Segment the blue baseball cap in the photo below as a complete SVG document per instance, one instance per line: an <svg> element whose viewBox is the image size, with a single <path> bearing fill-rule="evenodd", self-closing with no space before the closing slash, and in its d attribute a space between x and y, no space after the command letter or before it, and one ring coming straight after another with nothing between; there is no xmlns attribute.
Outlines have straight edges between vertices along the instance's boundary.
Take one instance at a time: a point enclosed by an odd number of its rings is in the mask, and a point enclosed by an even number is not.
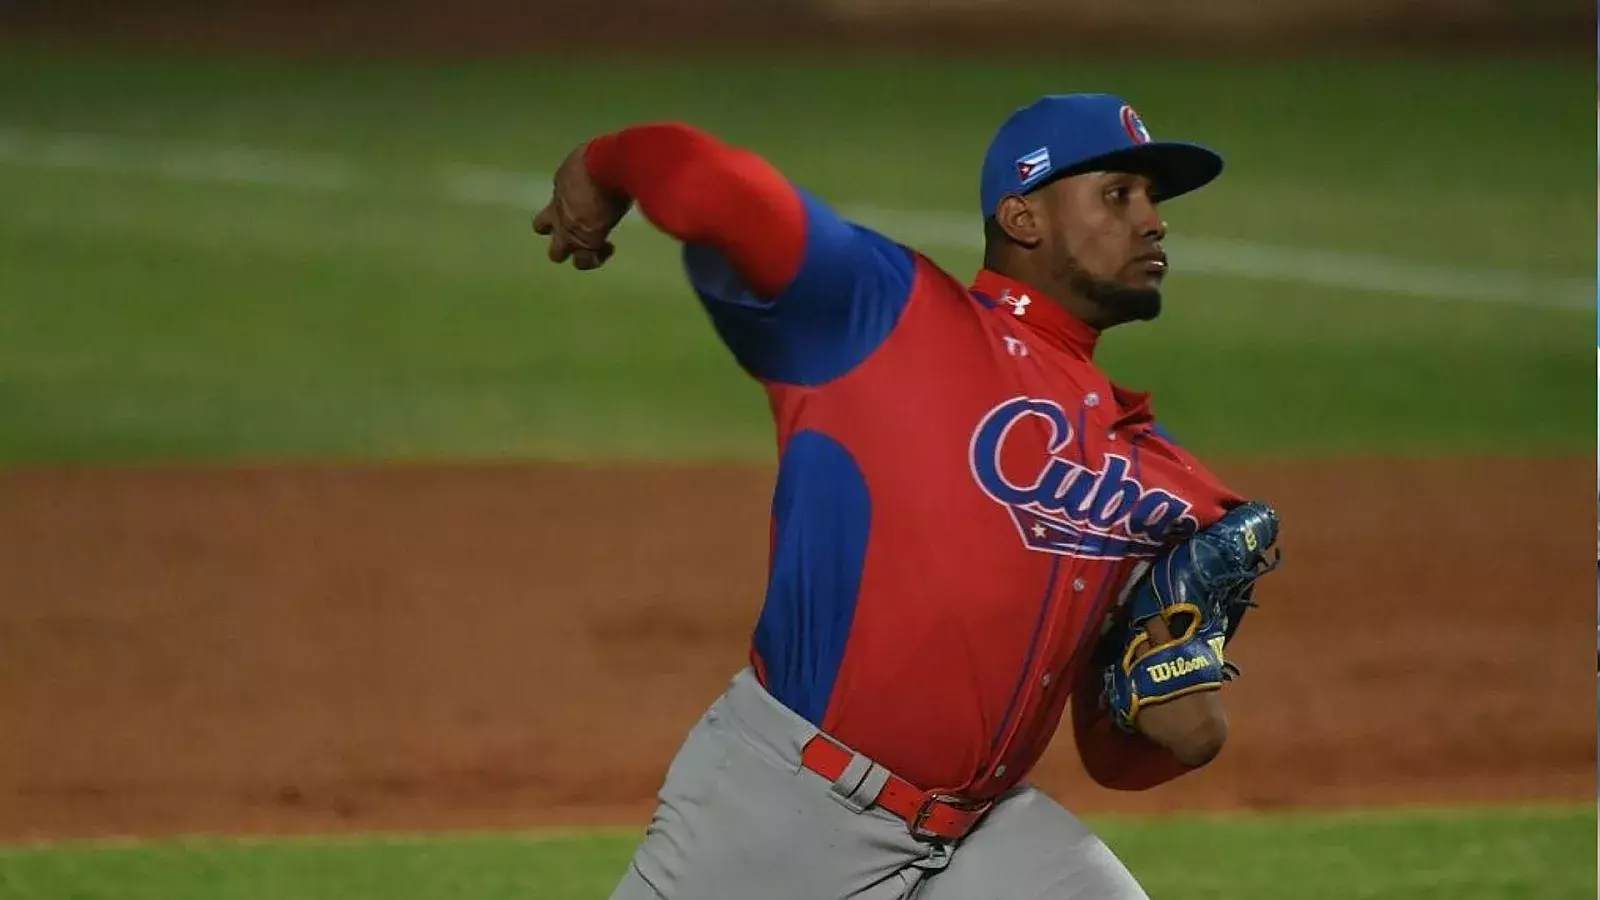
<svg viewBox="0 0 1600 900"><path fill-rule="evenodd" d="M1004 196L1029 193L1060 177L1081 172L1134 167L1153 176L1157 200L1167 200L1203 186L1220 174L1224 162L1219 154L1199 144L1153 141L1137 111L1123 99L1109 94L1064 94L1046 96L1012 113L999 128L986 153L981 176L981 210L984 218L992 217Z"/></svg>

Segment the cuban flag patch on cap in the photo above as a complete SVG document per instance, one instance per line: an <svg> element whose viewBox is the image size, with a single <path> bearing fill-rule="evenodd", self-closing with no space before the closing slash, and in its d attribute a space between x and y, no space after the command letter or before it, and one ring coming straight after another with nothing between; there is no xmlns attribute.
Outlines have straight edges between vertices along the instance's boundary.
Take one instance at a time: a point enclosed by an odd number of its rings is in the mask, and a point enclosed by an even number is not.
<svg viewBox="0 0 1600 900"><path fill-rule="evenodd" d="M1042 176L1051 169L1051 161L1048 147L1042 147L1018 159L1016 164L1020 181L1025 186L1030 182Z"/></svg>

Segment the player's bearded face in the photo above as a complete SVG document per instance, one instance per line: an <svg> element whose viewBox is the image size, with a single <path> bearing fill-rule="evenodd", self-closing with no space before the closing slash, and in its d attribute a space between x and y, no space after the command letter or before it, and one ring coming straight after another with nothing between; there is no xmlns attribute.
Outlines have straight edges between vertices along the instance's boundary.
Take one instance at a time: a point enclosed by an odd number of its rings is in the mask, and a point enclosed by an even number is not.
<svg viewBox="0 0 1600 900"><path fill-rule="evenodd" d="M1056 232L1052 276L1059 283L1066 283L1074 293L1090 301L1106 312L1109 323L1155 319L1160 314L1162 298L1158 283L1153 286L1147 278L1143 284L1130 284L1117 279L1127 267L1126 258L1137 254L1123 253L1124 260L1118 260L1115 253L1101 253L1098 266L1089 265L1073 251L1070 235L1063 229Z"/></svg>
<svg viewBox="0 0 1600 900"><path fill-rule="evenodd" d="M1160 286L1167 266L1159 245L1165 231L1151 196L1152 182L1144 176L1106 171L1067 178L1046 198L1054 227L1050 236L1052 277L1098 308L1103 325L1156 318L1161 308Z"/></svg>

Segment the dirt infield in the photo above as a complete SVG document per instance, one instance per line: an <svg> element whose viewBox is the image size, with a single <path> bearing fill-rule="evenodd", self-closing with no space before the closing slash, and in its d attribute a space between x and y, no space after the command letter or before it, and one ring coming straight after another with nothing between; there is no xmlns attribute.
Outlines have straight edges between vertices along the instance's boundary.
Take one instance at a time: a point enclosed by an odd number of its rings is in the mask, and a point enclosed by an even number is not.
<svg viewBox="0 0 1600 900"><path fill-rule="evenodd" d="M741 663L762 590L770 471L762 469L484 467L137 472L39 472L0 476L0 838L206 831L475 827L641 820L680 735ZM1590 679L1591 459L1562 462L1372 462L1233 467L1234 481L1285 510L1285 562L1237 646L1246 677L1229 691L1235 733L1214 767L1146 795L1113 795L1086 782L1062 740L1036 774L1068 806L1088 811L1588 798L1596 792L1595 682Z"/></svg>

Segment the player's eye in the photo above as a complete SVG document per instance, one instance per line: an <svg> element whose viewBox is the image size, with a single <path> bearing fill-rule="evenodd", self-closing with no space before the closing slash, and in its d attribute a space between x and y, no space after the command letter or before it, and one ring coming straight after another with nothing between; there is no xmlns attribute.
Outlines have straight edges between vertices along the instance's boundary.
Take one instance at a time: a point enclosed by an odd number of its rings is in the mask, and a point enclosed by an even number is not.
<svg viewBox="0 0 1600 900"><path fill-rule="evenodd" d="M1106 193L1107 200L1117 205L1124 205L1129 201L1131 194L1130 189L1125 185L1117 185L1108 189Z"/></svg>

